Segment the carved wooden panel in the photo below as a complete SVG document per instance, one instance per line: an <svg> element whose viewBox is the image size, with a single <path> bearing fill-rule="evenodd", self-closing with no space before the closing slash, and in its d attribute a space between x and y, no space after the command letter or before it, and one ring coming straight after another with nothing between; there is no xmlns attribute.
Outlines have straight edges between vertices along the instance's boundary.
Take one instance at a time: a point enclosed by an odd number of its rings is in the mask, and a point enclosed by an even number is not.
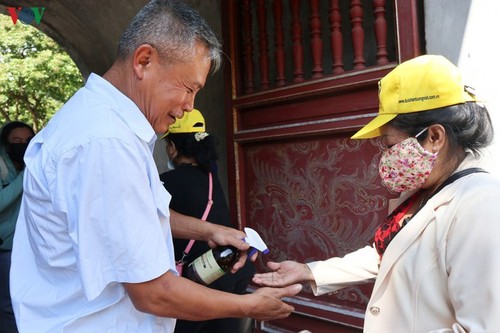
<svg viewBox="0 0 500 333"><path fill-rule="evenodd" d="M307 262L343 255L371 243L376 228L387 214L389 194L381 184L378 175L378 163L380 152L378 140L351 140L346 136L324 135L317 137L309 137L292 140L263 142L245 145L244 152L246 195L245 194L246 207L243 218L246 224L257 230L262 236L270 248L270 254L261 256L257 264L259 271L265 271L265 262L269 260L277 261L292 260ZM352 324L359 327L362 325L361 317L368 301L372 285L366 284L342 289L329 295L315 297L307 287L298 299L291 301L311 308L330 309L323 314L326 323L350 312Z"/></svg>
<svg viewBox="0 0 500 333"><path fill-rule="evenodd" d="M272 253L259 259L258 270L265 270L265 261L290 259L305 262L343 255L371 242L376 226L386 217L389 198L393 197L379 182L377 167L380 151L377 140L352 141L348 138L378 112L377 82L399 63L422 53L421 0L268 0L222 0L224 43L226 53L231 60L225 68L227 142L228 164L229 195L232 217L241 228L248 225L258 230L270 247ZM360 332L363 324L364 311L371 292L372 283L349 287L328 295L314 297L309 289L288 300L296 309L287 319L257 324L255 332L296 332L307 328L314 333L333 332Z"/></svg>

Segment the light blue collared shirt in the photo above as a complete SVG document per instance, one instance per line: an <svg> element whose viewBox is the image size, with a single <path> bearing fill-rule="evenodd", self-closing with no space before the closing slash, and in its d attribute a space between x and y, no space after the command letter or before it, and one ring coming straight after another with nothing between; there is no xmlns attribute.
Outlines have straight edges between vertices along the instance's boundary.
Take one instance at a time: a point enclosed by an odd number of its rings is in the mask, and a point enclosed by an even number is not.
<svg viewBox="0 0 500 333"><path fill-rule="evenodd" d="M170 270L176 271L169 219L170 196L161 183L152 153L156 135L144 115L133 102L102 77L92 74L84 86L56 114L46 127L32 139L25 156L26 164L23 201L15 235L12 259L11 290L14 309L20 332L173 332L175 319L157 317L136 311L121 282L137 283L151 280Z"/></svg>

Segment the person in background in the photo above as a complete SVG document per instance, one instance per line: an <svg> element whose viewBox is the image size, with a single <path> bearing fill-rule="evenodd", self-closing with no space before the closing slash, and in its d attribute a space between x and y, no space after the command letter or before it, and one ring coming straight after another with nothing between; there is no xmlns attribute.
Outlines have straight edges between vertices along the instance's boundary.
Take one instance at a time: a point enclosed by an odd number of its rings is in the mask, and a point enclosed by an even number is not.
<svg viewBox="0 0 500 333"><path fill-rule="evenodd" d="M24 163L23 158L29 141L35 134L33 129L28 125L22 122L14 121L6 124L0 130L0 177L1 181L0 196L0 333L13 333L18 332L11 303L9 281L9 274L11 263L11 253L15 227L18 216L21 203L21 197L23 186Z"/></svg>
<svg viewBox="0 0 500 333"><path fill-rule="evenodd" d="M15 232L11 272L11 297L18 327L21 332L108 332L173 333L176 318L190 320L205 320L223 317L251 317L261 320L285 318L294 308L280 299L298 293L301 285L285 288L262 288L249 295L237 295L208 288L177 275L171 236L207 241L211 245L232 245L243 251L240 261L233 266L234 272L242 267L247 257L248 244L243 240L246 235L240 230L206 222L169 210L170 196L161 183L153 155L156 133L165 133L172 124L185 113L192 110L196 94L205 84L208 73L220 67L221 55L220 43L204 19L198 13L181 1L171 0L151 0L139 11L121 37L115 61L103 76L92 73L82 88L74 94L31 141L26 152L23 199Z"/></svg>
<svg viewBox="0 0 500 333"><path fill-rule="evenodd" d="M226 226L231 227L230 215L225 196L215 170L218 157L216 147L217 141L214 136L206 132L204 117L199 110L194 109L170 126L169 130L165 136L167 157L175 169L161 174L160 178L172 198L170 202L170 208L181 214L197 217L201 217L207 207L209 191L209 172L213 179L212 203L207 220ZM178 320L175 329L175 333L236 333L241 331L242 319L238 318L223 318L205 321L196 321ZM248 260L244 267L233 274L227 274L210 284L210 288L243 295L255 271L253 264ZM185 258L185 266L210 249L205 242L196 241ZM174 248L176 261L181 260L189 240L174 238Z"/></svg>
<svg viewBox="0 0 500 333"><path fill-rule="evenodd" d="M497 208L500 201L500 180L481 169L480 151L492 142L494 133L487 109L477 98L472 89L463 84L459 70L444 57L436 55L423 55L402 63L385 76L379 83L379 115L355 134L352 139L365 139L379 137L384 148L379 165L379 172L383 183L393 191L401 193L399 204L375 233L374 244L344 256L304 264L293 261L268 262L271 272L255 275L254 282L261 285L282 286L297 282L310 283L315 295L331 292L351 284L376 279L365 315L364 332L406 332L410 333L431 332L500 332L500 285L497 281L500 271L500 247L497 242L500 229Z"/></svg>

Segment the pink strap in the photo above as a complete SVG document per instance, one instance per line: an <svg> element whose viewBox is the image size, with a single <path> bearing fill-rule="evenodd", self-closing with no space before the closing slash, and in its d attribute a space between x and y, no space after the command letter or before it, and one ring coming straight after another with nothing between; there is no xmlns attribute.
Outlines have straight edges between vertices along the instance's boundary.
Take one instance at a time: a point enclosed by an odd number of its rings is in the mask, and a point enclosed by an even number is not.
<svg viewBox="0 0 500 333"><path fill-rule="evenodd" d="M201 220L206 221L207 218L213 204L212 195L213 188L213 184L212 175L210 171L209 173L209 192L207 205Z"/></svg>
<svg viewBox="0 0 500 333"><path fill-rule="evenodd" d="M206 221L207 218L211 208L213 204L212 196L213 186L212 174L213 173L209 172L209 189L208 202L205 210L202 217L201 218L202 221ZM181 262L189 252L195 241L196 240L190 240L183 253L183 259L182 257Z"/></svg>

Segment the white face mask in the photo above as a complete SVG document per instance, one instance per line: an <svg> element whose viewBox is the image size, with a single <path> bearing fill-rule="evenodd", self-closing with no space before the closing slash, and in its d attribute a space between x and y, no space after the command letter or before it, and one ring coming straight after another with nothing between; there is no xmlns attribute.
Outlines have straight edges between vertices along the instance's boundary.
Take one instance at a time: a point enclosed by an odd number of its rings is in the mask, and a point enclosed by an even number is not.
<svg viewBox="0 0 500 333"><path fill-rule="evenodd" d="M175 169L175 167L171 159L167 157L167 171L170 171Z"/></svg>
<svg viewBox="0 0 500 333"><path fill-rule="evenodd" d="M168 145L174 145L173 142L169 141L167 144L167 151L166 149L167 161L167 171L170 171L175 169L175 166L173 162L173 157L170 155L169 150L170 152L170 148Z"/></svg>
<svg viewBox="0 0 500 333"><path fill-rule="evenodd" d="M437 153L432 153L424 149L416 139L420 135L427 129L427 128L418 133L415 137L410 137L397 143L390 148L383 152L379 165L379 173L382 180L383 184L393 191L401 193L417 189L421 187L423 183L427 180L434 166L437 157Z"/></svg>

